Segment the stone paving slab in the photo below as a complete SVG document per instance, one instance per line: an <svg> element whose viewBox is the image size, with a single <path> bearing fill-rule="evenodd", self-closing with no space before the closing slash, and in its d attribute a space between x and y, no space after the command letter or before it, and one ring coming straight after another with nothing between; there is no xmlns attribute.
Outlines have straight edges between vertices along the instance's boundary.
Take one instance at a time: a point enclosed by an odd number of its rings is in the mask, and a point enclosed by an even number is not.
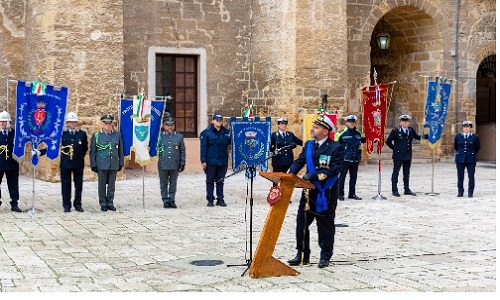
<svg viewBox="0 0 500 300"><path fill-rule="evenodd" d="M249 278L245 263L249 258L250 220L252 220L252 253L256 248L269 208L266 198L272 183L258 175L252 188L242 172L227 178L225 187L227 207L206 207L204 177L203 173L181 173L176 201L179 209L163 209L156 174L133 170L126 170L126 179L117 182L115 200L116 212L101 212L97 198L97 182L84 182L83 201L84 212L63 213L59 184L35 180L33 193L33 178L20 176L21 196L20 207L27 210L35 203L35 213L11 213L7 198L0 208L0 291L13 296L20 292L309 292L491 292L486 295L496 292L496 165L489 163L478 163L476 171L476 190L474 198L456 198L456 166L449 162L435 163L435 175L433 181L430 164L416 164L412 166L410 184L417 196L392 197L390 191L391 164L383 164L381 193L387 200L370 199L377 194L378 172L375 165L360 165L356 194L364 199L338 202L335 248L331 267L317 269L319 252L315 224L311 225L312 265L295 267L301 274L295 276L255 279ZM294 192L273 256L284 262L295 255L295 220L300 192L297 188ZM196 266L191 263L198 260L223 262L215 266ZM8 195L6 184L2 184L2 195ZM253 192L251 202L249 192L251 187ZM432 197L429 192L440 193Z"/></svg>

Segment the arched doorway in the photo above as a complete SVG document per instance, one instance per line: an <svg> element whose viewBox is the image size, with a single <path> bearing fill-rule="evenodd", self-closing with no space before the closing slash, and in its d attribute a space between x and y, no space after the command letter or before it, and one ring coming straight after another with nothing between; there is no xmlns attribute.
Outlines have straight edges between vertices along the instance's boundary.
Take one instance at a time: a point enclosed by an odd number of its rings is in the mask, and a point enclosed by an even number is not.
<svg viewBox="0 0 500 300"><path fill-rule="evenodd" d="M483 160L492 161L496 160L496 106L496 55L491 55L482 60L478 68L476 78L476 121L477 127L476 131L481 138L481 149L478 153L478 159Z"/></svg>
<svg viewBox="0 0 500 300"><path fill-rule="evenodd" d="M387 117L386 128L392 128L399 125L398 117L402 114L410 114L413 118L412 126L421 132L425 105L425 96L426 84L424 76L434 76L437 71L441 71L441 75L445 75L443 68L446 59L443 55L444 42L441 36L440 30L433 17L421 9L413 6L401 6L393 9L386 13L378 22L373 30L370 44L371 48L371 78L375 69L378 77L377 82L382 83L396 82L393 86ZM391 38L388 50L381 50L377 43L377 35L387 31Z"/></svg>

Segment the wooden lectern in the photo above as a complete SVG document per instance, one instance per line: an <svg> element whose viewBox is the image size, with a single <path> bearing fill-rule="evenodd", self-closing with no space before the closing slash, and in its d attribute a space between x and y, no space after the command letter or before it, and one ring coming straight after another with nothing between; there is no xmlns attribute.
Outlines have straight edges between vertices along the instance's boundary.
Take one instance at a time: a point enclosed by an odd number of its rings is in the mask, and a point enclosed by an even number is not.
<svg viewBox="0 0 500 300"><path fill-rule="evenodd" d="M287 265L272 257L284 220L294 188L316 188L313 184L293 174L278 172L259 172L259 175L275 183L279 184L282 188L282 192L281 199L271 207L264 225L259 242L257 246L255 254L250 267L249 274L251 278L276 277L286 275L290 275L294 276L300 273Z"/></svg>

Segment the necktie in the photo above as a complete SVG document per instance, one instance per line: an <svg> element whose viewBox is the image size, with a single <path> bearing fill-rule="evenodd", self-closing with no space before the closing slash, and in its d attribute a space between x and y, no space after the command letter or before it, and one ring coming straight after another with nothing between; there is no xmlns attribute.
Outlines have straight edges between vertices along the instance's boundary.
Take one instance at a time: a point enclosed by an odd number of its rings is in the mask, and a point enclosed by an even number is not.
<svg viewBox="0 0 500 300"><path fill-rule="evenodd" d="M317 150L319 147L319 142L316 141L314 146L314 150Z"/></svg>

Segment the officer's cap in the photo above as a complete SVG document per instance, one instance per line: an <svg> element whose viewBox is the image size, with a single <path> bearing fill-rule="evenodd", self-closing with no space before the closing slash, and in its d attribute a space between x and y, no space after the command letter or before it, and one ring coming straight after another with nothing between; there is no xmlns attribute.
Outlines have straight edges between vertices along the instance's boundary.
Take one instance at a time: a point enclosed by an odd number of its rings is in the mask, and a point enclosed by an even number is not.
<svg viewBox="0 0 500 300"><path fill-rule="evenodd" d="M287 118L282 117L282 118L277 119L277 124L288 124L288 122Z"/></svg>
<svg viewBox="0 0 500 300"><path fill-rule="evenodd" d="M330 131L331 131L335 129L335 127L333 123L329 117L325 115L319 115L318 117L313 123L324 127Z"/></svg>
<svg viewBox="0 0 500 300"><path fill-rule="evenodd" d="M163 122L166 125L173 125L175 124L175 120L173 118L169 117L168 117L164 119Z"/></svg>
<svg viewBox="0 0 500 300"><path fill-rule="evenodd" d="M76 122L78 121L78 117L76 113L74 112L69 112L66 117L66 121L72 122Z"/></svg>
<svg viewBox="0 0 500 300"><path fill-rule="evenodd" d="M469 127L473 127L473 125L472 121L469 121L467 120L462 122L462 126L464 127L468 126Z"/></svg>
<svg viewBox="0 0 500 300"><path fill-rule="evenodd" d="M109 114L106 114L102 116L100 120L105 123L109 124L113 122L114 118L113 116Z"/></svg>
<svg viewBox="0 0 500 300"><path fill-rule="evenodd" d="M400 121L409 121L413 118L409 115L403 114L405 115L402 115L399 117Z"/></svg>
<svg viewBox="0 0 500 300"><path fill-rule="evenodd" d="M355 122L357 121L357 117L354 115L350 115L346 117L345 120L347 122Z"/></svg>
<svg viewBox="0 0 500 300"><path fill-rule="evenodd" d="M213 114L212 119L213 120L222 121L223 119L223 118L222 114L216 113L217 114Z"/></svg>

